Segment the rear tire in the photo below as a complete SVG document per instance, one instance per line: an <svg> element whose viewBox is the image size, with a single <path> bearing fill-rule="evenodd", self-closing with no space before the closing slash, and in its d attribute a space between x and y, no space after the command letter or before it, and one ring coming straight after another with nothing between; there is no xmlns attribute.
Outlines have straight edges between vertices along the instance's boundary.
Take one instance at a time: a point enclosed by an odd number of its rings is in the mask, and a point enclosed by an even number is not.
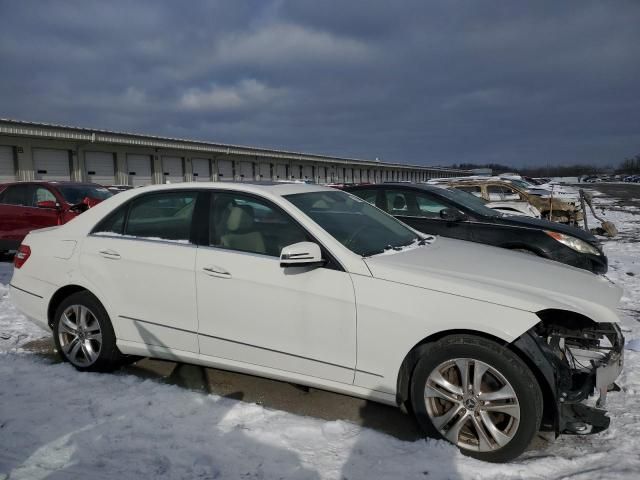
<svg viewBox="0 0 640 480"><path fill-rule="evenodd" d="M411 382L411 403L417 422L429 436L444 439L457 445L463 454L489 462L507 462L519 456L529 445L539 430L543 411L543 397L538 381L526 364L512 351L493 341L474 335L460 334L445 337L426 346L414 370Z"/></svg>
<svg viewBox="0 0 640 480"><path fill-rule="evenodd" d="M72 294L61 302L56 310L53 322L53 335L56 348L62 360L70 363L79 371L110 372L118 368L125 357L120 352L117 347L115 334L107 312L97 298L88 291L80 291Z"/></svg>

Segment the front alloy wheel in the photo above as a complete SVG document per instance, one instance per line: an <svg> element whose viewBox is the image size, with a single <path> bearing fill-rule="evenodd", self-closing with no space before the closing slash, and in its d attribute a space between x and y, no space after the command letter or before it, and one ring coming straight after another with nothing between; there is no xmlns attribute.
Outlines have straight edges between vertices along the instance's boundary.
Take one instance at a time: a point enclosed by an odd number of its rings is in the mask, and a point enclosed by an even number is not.
<svg viewBox="0 0 640 480"><path fill-rule="evenodd" d="M428 435L444 439L455 445L466 455L490 462L504 462L514 459L528 447L540 427L543 410L543 400L541 388L534 374L525 362L511 349L492 340L471 334L454 334L421 346L411 380L411 407L419 424Z"/></svg>
<svg viewBox="0 0 640 480"><path fill-rule="evenodd" d="M513 387L496 369L481 361L469 358L458 358L443 362L432 371L427 380L424 392L427 412L432 423L447 440L461 448L483 452L496 450L508 444L514 436L518 428L520 416L520 406Z"/></svg>

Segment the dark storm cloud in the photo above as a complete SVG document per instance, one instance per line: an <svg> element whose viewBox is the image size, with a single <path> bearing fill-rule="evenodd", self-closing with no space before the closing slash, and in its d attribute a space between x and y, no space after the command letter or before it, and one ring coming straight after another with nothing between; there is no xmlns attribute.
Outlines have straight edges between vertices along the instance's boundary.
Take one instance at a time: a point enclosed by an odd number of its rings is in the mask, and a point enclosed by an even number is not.
<svg viewBox="0 0 640 480"><path fill-rule="evenodd" d="M638 82L640 75L640 2L533 1L529 2L494 1L282 1L174 2L0 1L0 116L342 155L429 164L449 164L457 162L499 162L517 165L583 162L611 164L640 151L640 106Z"/></svg>

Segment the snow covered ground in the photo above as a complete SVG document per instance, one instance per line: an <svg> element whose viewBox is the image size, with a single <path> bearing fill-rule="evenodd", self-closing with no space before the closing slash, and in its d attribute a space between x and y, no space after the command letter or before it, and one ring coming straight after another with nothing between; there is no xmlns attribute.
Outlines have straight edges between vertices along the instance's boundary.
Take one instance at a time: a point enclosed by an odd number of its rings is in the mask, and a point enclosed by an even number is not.
<svg viewBox="0 0 640 480"><path fill-rule="evenodd" d="M640 207L617 207L614 199L598 196L595 203L606 207L606 217L617 224L621 237L605 242L611 266L608 277L626 288L620 311L628 343L625 368L619 383L624 391L608 396L612 427L600 434L586 437L566 436L525 453L518 461L507 465L490 465L464 457L453 447L441 441L427 440L408 442L344 421L326 421L269 409L230 398L203 394L123 373L106 375L76 372L69 364L57 363L21 348L26 342L48 335L16 312L7 294L12 269L9 263L0 263L0 479L39 479L108 478L135 479L293 478L297 479L446 478L637 478L640 471L640 352L640 317Z"/></svg>

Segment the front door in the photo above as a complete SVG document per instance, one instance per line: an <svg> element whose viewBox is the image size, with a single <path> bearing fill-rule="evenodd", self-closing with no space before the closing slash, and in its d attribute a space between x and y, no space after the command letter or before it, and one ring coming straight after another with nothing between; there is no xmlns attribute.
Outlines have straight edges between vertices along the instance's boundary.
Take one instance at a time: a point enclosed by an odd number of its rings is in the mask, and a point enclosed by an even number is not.
<svg viewBox="0 0 640 480"><path fill-rule="evenodd" d="M420 192L413 189L393 188L385 189L381 200L383 209L411 227L424 233L465 240L471 240L471 234L469 221L451 221L445 220L439 215L442 210L451 206L426 192Z"/></svg>
<svg viewBox="0 0 640 480"><path fill-rule="evenodd" d="M314 241L288 214L264 199L239 193L215 193L211 196L207 244L198 248L196 267L200 348L203 355L350 384L353 380L356 357L356 326L354 290L349 273L330 267L312 268L308 267L284 268L280 266L279 257L282 247L302 241Z"/></svg>
<svg viewBox="0 0 640 480"><path fill-rule="evenodd" d="M192 219L197 196L195 191L180 190L145 194L134 199L105 219L83 242L80 263L84 276L96 287L96 293L103 297L115 315L114 326L119 340L143 344L160 353L173 349L197 353L197 317L194 268L197 247L191 242Z"/></svg>

